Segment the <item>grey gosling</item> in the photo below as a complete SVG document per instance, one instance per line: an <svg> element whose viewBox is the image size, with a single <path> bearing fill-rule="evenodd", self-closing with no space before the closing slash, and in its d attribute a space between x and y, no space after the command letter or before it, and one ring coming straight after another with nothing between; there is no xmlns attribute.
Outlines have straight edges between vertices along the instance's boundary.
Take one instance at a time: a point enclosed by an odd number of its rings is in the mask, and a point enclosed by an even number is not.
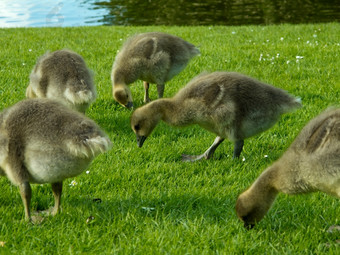
<svg viewBox="0 0 340 255"><path fill-rule="evenodd" d="M49 52L40 57L30 75L30 83L26 91L26 98L48 98L57 100L71 108L84 113L89 106L96 98L96 91L91 72L87 67L85 62L81 56L69 50L60 50L53 52Z"/></svg>
<svg viewBox="0 0 340 255"><path fill-rule="evenodd" d="M6 176L14 185L19 186L21 196L24 206L26 220L31 220L30 208L31 194L31 188L30 183L51 183L55 204L51 214L54 215L59 211L62 189L62 183L64 179L76 176L83 172L94 158L99 154L108 150L111 146L111 142L104 132L99 127L99 126L79 112L72 110L56 101L48 99L26 99L5 110L0 113L0 175Z"/></svg>
<svg viewBox="0 0 340 255"><path fill-rule="evenodd" d="M163 97L165 82L170 80L184 69L191 58L200 54L200 51L192 44L178 37L169 34L157 32L149 32L135 35L127 40L118 54L115 59L112 70L111 77L113 88L113 96L116 101L127 108L133 108L133 100L131 92L128 85L139 79L144 80L144 90L145 88L144 102L149 102L149 83L157 83L158 99Z"/></svg>
<svg viewBox="0 0 340 255"><path fill-rule="evenodd" d="M287 194L296 194L320 191L334 196L340 199L340 109L328 109L312 120L305 126L297 137L280 159L275 162L264 171L251 186L238 197L236 205L236 211L238 216L244 223L247 228L253 227L255 223L259 222L264 216L270 208L279 192Z"/></svg>
<svg viewBox="0 0 340 255"><path fill-rule="evenodd" d="M183 161L195 161L204 158L208 159L212 157L214 152L226 137L235 143L233 157L235 158L239 157L243 147L244 139L259 133L269 128L275 124L279 118L281 114L291 111L301 106L300 100L290 95L283 90L266 84L241 74L230 72L214 72L202 74L196 77L177 93L174 97L166 99L159 99L149 103L135 110L131 118L131 127L136 134L138 146L141 147L146 139L159 122L161 120L173 126L184 126L193 124L197 124L211 132L218 135L212 145L201 155L197 156L183 155Z"/></svg>

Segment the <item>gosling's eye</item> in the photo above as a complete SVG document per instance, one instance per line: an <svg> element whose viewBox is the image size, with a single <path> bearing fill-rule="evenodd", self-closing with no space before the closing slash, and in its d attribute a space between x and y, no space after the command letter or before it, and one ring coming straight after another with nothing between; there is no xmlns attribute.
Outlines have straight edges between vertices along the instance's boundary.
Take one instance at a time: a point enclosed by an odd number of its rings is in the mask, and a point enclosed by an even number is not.
<svg viewBox="0 0 340 255"><path fill-rule="evenodd" d="M140 125L138 124L134 126L134 127L137 132L140 128Z"/></svg>

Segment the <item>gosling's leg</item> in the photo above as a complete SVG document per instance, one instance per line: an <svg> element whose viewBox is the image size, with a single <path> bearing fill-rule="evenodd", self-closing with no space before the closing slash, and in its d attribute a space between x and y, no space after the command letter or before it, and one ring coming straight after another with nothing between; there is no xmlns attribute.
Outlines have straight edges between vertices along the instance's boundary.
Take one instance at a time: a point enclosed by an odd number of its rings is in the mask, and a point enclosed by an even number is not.
<svg viewBox="0 0 340 255"><path fill-rule="evenodd" d="M32 191L30 185L28 181L25 181L19 184L20 194L23 202L25 213L25 220L27 221L31 221L30 206Z"/></svg>
<svg viewBox="0 0 340 255"><path fill-rule="evenodd" d="M189 162L187 161L192 162L197 161L203 159L201 158L209 159L212 157L216 149L224 140L225 139L218 136L217 136L214 141L212 145L202 154L197 156L195 155L187 155L183 154L182 157L182 161Z"/></svg>
<svg viewBox="0 0 340 255"><path fill-rule="evenodd" d="M234 145L234 149L233 158L239 158L240 155L242 151L244 143L244 140L240 140L236 141Z"/></svg>
<svg viewBox="0 0 340 255"><path fill-rule="evenodd" d="M158 98L163 98L164 91L165 85L166 84L157 84Z"/></svg>
<svg viewBox="0 0 340 255"><path fill-rule="evenodd" d="M51 184L55 202L54 208L53 208L51 213L52 215L56 215L59 212L61 200L62 188L62 182L56 182L58 183L53 183Z"/></svg>
<svg viewBox="0 0 340 255"><path fill-rule="evenodd" d="M149 97L149 83L145 81L143 82L145 91L144 98L144 103L146 103L151 101Z"/></svg>

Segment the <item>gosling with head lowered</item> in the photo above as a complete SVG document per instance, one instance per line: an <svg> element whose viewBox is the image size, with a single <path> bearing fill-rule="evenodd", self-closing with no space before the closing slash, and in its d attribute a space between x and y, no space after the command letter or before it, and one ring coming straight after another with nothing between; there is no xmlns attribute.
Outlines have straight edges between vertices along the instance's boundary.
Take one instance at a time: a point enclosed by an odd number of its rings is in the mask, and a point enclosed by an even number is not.
<svg viewBox="0 0 340 255"><path fill-rule="evenodd" d="M30 183L51 183L55 204L51 214L54 215L59 211L62 189L62 183L64 179L76 176L83 172L97 155L106 151L111 147L111 141L96 123L80 113L70 109L56 101L48 99L27 99L16 104L0 113L0 175L5 175L14 185L19 186L21 196L25 210L25 219L31 220L30 206L31 196L31 188Z"/></svg>
<svg viewBox="0 0 340 255"><path fill-rule="evenodd" d="M127 40L117 55L114 62L112 70L111 77L113 88L113 96L116 101L127 108L133 108L133 99L130 89L127 85L132 83L139 79L143 80L145 92L144 97L144 102L149 102L149 83L157 83L158 99L163 97L165 83L170 80L184 69L192 57L200 54L200 50L190 43L178 37L169 34L157 32L149 32L135 35Z"/></svg>
<svg viewBox="0 0 340 255"><path fill-rule="evenodd" d="M340 199L340 109L333 108L327 110L309 122L302 130L295 140L282 156L282 157L264 171L250 187L237 198L236 209L238 217L242 220L247 228L251 228L264 217L280 191L286 194L296 194L320 191L334 196Z"/></svg>
<svg viewBox="0 0 340 255"><path fill-rule="evenodd" d="M201 74L193 79L172 98L159 99L149 103L135 110L131 117L131 127L136 134L138 146L141 147L146 139L161 120L173 126L184 126L193 124L197 124L211 132L218 135L212 145L200 156L183 155L183 161L195 161L203 158L208 159L212 157L216 148L227 138L235 143L233 157L238 158L242 150L245 139L266 130L275 124L278 120L281 114L289 112L297 108L301 107L300 99L293 97L283 90L263 83L259 81L238 73L230 72L214 72Z"/></svg>
<svg viewBox="0 0 340 255"><path fill-rule="evenodd" d="M30 83L26 91L26 98L47 98L54 99L73 109L84 113L89 106L96 98L96 91L91 72L87 67L85 62L81 56L69 50L60 50L53 52L49 52L42 56L38 61L30 75Z"/></svg>

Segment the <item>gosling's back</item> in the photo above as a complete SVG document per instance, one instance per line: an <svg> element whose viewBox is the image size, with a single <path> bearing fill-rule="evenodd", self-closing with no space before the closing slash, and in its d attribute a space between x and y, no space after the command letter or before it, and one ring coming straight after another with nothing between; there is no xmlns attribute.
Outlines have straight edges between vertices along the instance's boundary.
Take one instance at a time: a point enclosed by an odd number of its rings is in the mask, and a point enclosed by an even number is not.
<svg viewBox="0 0 340 255"><path fill-rule="evenodd" d="M275 163L280 171L280 180L277 185L280 191L290 194L308 192L318 190L340 198L340 109L333 108L327 110L309 122L302 130L298 136L282 157Z"/></svg>
<svg viewBox="0 0 340 255"><path fill-rule="evenodd" d="M227 135L230 139L234 135L237 139L242 138L246 138L263 131L272 126L279 118L281 114L291 111L302 106L300 100L292 96L282 89L269 85L239 73L229 72L215 72L211 73L204 73L196 77L175 95L174 101L181 105L180 109L187 108L189 112L193 113L192 116L186 114L180 118L194 118L191 120L199 124L209 122L214 125L207 128L223 137L226 137L225 130L234 130L232 134Z"/></svg>
<svg viewBox="0 0 340 255"><path fill-rule="evenodd" d="M116 57L112 73L112 79L114 83L122 82L125 84L129 84L139 79L152 83L161 84L168 81L180 72L187 64L190 59L201 52L192 44L178 37L169 34L157 32L146 33L138 34L128 39L124 44L121 50Z"/></svg>
<svg viewBox="0 0 340 255"><path fill-rule="evenodd" d="M67 50L60 50L53 52L48 52L39 59L30 76L30 84L27 89L26 94L27 98L32 98L36 97L43 98L50 98L55 99L73 109L83 112L89 107L90 103L94 101L96 97L96 92L91 73L82 57L74 52Z"/></svg>
<svg viewBox="0 0 340 255"><path fill-rule="evenodd" d="M29 182L38 183L50 183L60 181L66 178L77 175L83 171L95 156L110 149L111 143L109 139L96 123L86 117L82 114L70 109L56 101L48 99L26 99L3 111L0 115L0 166L4 171L10 180L15 184L19 184L22 179L28 179ZM16 167L19 163L22 167Z"/></svg>

